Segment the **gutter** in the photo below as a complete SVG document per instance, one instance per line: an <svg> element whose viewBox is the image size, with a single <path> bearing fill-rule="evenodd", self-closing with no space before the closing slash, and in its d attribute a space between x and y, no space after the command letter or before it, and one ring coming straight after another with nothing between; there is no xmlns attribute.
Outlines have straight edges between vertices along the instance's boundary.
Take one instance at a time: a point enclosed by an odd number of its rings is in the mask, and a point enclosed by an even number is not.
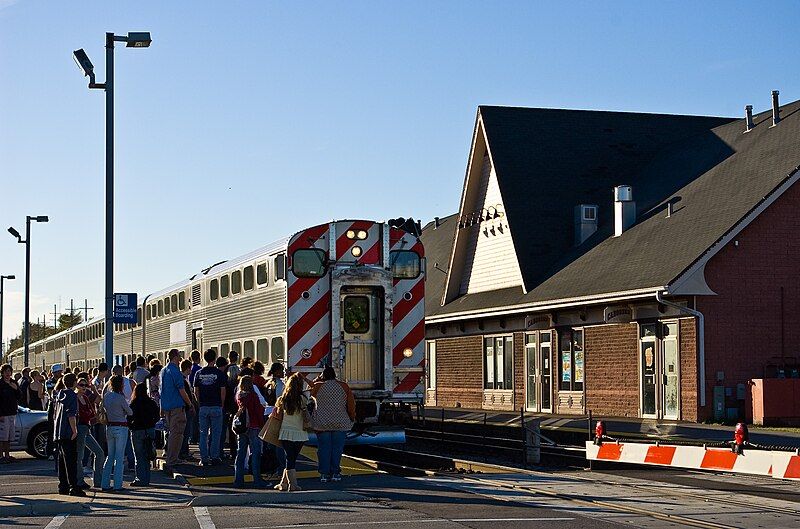
<svg viewBox="0 0 800 529"><path fill-rule="evenodd" d="M699 407L706 407L706 389L705 366L704 333L704 315L699 311L685 307L664 299L662 292L656 292L655 296L658 303L668 306L686 314L692 315L698 319L698 332L697 336L698 346L698 362L699 392L700 394ZM668 293L665 289L664 293Z"/></svg>

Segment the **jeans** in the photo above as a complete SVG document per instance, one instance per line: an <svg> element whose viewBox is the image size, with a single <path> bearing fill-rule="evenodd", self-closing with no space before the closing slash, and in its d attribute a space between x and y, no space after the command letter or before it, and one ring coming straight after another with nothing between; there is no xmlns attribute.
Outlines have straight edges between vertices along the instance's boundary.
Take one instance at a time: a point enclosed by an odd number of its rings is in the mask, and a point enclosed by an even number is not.
<svg viewBox="0 0 800 529"><path fill-rule="evenodd" d="M95 439L103 450L104 454L105 454L107 449L106 446L106 426L98 423L93 426L93 432L92 434ZM102 459L104 462L105 456L104 455Z"/></svg>
<svg viewBox="0 0 800 529"><path fill-rule="evenodd" d="M110 488L111 482L112 468L114 475L114 488L118 490L122 489L125 453L125 449L129 438L129 431L127 427L121 426L108 426L106 429L108 450L108 454L106 458L103 470L102 483L102 488L106 489Z"/></svg>
<svg viewBox="0 0 800 529"><path fill-rule="evenodd" d="M278 447L272 444L263 441L262 453L269 451L274 453L277 463L275 471L279 476L286 468L286 453L282 447Z"/></svg>
<svg viewBox="0 0 800 529"><path fill-rule="evenodd" d="M132 443L129 435L125 446L125 457L127 461L127 468L132 470L135 468L135 464L134 453Z"/></svg>
<svg viewBox="0 0 800 529"><path fill-rule="evenodd" d="M199 412L199 448L201 461L207 461L210 459L221 459L221 437L223 422L223 414L221 406L201 406ZM209 429L211 434L209 441Z"/></svg>
<svg viewBox="0 0 800 529"><path fill-rule="evenodd" d="M151 474L148 443L152 446L155 435L155 428L138 430L132 430L131 435L134 453L136 462L135 479L143 485L150 485Z"/></svg>
<svg viewBox="0 0 800 529"><path fill-rule="evenodd" d="M79 483L83 483L83 463L85 448L88 448L91 453L94 454L94 463L93 486L100 487L102 483L102 475L104 459L105 455L100 445L90 433L91 426L82 424L78 425L77 446L77 454L76 469Z"/></svg>
<svg viewBox="0 0 800 529"><path fill-rule="evenodd" d="M305 442L303 441L294 441L282 440L281 442L286 455L286 470L296 470L296 461Z"/></svg>
<svg viewBox="0 0 800 529"><path fill-rule="evenodd" d="M240 486L244 484L244 468L249 447L252 457L250 464L254 484L263 484L260 470L261 462L261 450L262 440L258 437L259 429L248 428L247 434L237 435L237 454L235 462L235 474L234 485Z"/></svg>
<svg viewBox="0 0 800 529"><path fill-rule="evenodd" d="M192 427L196 414L193 408L185 408L186 421L186 425L184 429L183 444L182 442L180 453L181 456L190 456L189 448L189 444Z"/></svg>
<svg viewBox="0 0 800 529"><path fill-rule="evenodd" d="M182 407L167 410L164 412L167 424L169 435L167 440L167 444L165 457L167 466L173 466L178 464L179 454L183 439L183 435L186 423L186 415Z"/></svg>
<svg viewBox="0 0 800 529"><path fill-rule="evenodd" d="M59 492L66 493L76 489L78 485L76 471L77 463L76 440L71 440L63 439L57 442L58 448L57 460L58 464Z"/></svg>
<svg viewBox="0 0 800 529"><path fill-rule="evenodd" d="M324 431L317 432L318 446L318 467L320 475L325 476L330 476L336 474L341 474L341 469L340 465L347 432L345 431Z"/></svg>

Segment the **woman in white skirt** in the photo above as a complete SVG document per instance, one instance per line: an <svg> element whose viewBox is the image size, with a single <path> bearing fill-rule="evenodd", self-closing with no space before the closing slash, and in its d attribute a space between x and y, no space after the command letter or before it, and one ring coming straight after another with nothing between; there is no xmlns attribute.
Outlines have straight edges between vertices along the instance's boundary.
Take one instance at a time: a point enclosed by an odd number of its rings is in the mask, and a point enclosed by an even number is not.
<svg viewBox="0 0 800 529"><path fill-rule="evenodd" d="M308 419L308 398L303 393L303 378L298 374L294 374L288 380L282 396L277 400L276 407L277 416L282 419L279 438L286 454L286 468L283 473L281 482L275 486L276 490L287 491L297 491L302 490L297 483L296 470L296 460L303 446L308 439L305 423Z"/></svg>

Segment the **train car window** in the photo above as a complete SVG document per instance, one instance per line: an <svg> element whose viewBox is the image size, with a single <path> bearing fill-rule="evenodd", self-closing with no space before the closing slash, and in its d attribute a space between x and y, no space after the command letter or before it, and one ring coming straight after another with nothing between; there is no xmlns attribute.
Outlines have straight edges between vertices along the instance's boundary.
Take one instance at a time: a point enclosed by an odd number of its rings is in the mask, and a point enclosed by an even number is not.
<svg viewBox="0 0 800 529"><path fill-rule="evenodd" d="M256 345L256 359L264 364L268 364L270 360L269 357L269 343L267 339L258 339Z"/></svg>
<svg viewBox="0 0 800 529"><path fill-rule="evenodd" d="M159 300L157 303L158 316L160 317L164 315L164 305L163 300Z"/></svg>
<svg viewBox="0 0 800 529"><path fill-rule="evenodd" d="M253 266L249 266L243 269L243 276L244 290L247 291L254 289L254 277Z"/></svg>
<svg viewBox="0 0 800 529"><path fill-rule="evenodd" d="M273 269L274 271L274 280L286 280L286 256L283 252L275 256Z"/></svg>
<svg viewBox="0 0 800 529"><path fill-rule="evenodd" d="M146 318L147 320L151 320L151 307L149 304L146 309Z"/></svg>
<svg viewBox="0 0 800 529"><path fill-rule="evenodd" d="M292 256L292 271L295 276L304 278L315 277L320 277L325 274L327 266L327 254L324 250L313 248L311 249L302 249L296 250ZM276 257L276 266L279 261Z"/></svg>
<svg viewBox="0 0 800 529"><path fill-rule="evenodd" d="M264 285L268 283L268 274L267 263L266 262L257 265L257 285Z"/></svg>
<svg viewBox="0 0 800 529"><path fill-rule="evenodd" d="M231 273L231 288L232 294L240 294L242 287L241 281L242 275L241 271L237 270Z"/></svg>
<svg viewBox="0 0 800 529"><path fill-rule="evenodd" d="M230 276L225 275L220 278L220 293L222 298L228 297L230 293Z"/></svg>
<svg viewBox="0 0 800 529"><path fill-rule="evenodd" d="M227 356L230 350L230 347L228 343L224 343L220 345L220 356L223 356L227 358Z"/></svg>
<svg viewBox="0 0 800 529"><path fill-rule="evenodd" d="M153 303L152 308L152 314L154 320L157 316L157 304L155 303Z"/></svg>
<svg viewBox="0 0 800 529"><path fill-rule="evenodd" d="M171 312L171 306L170 299L171 298L167 297L163 299L164 307L164 314L168 316Z"/></svg>
<svg viewBox="0 0 800 529"><path fill-rule="evenodd" d="M369 332L370 322L370 315L369 298L366 296L346 296L343 305L343 309L344 329L346 333L355 334L363 334Z"/></svg>
<svg viewBox="0 0 800 529"><path fill-rule="evenodd" d="M105 322L101 322L100 325L100 336L103 336L105 333Z"/></svg>
<svg viewBox="0 0 800 529"><path fill-rule="evenodd" d="M239 359L243 358L241 344L240 342L234 342L232 343L231 344L231 351L235 351L240 354L239 355Z"/></svg>
<svg viewBox="0 0 800 529"><path fill-rule="evenodd" d="M137 308L137 321L136 326L138 326L141 324L142 318L142 307L138 307L140 308Z"/></svg>
<svg viewBox="0 0 800 529"><path fill-rule="evenodd" d="M274 337L271 342L272 356L272 362L284 363L285 361L284 343L282 337Z"/></svg>
<svg viewBox="0 0 800 529"><path fill-rule="evenodd" d="M217 300L219 297L219 283L218 279L213 279L210 283L210 297L212 301Z"/></svg>
<svg viewBox="0 0 800 529"><path fill-rule="evenodd" d="M178 312L178 298L177 294L173 294L171 297L171 304L172 312Z"/></svg>
<svg viewBox="0 0 800 529"><path fill-rule="evenodd" d="M390 261L393 277L397 279L414 279L420 276L421 268L421 260L419 254L410 250L390 251Z"/></svg>
<svg viewBox="0 0 800 529"><path fill-rule="evenodd" d="M178 295L178 307L181 311L186 309L186 293L185 291L181 291Z"/></svg>
<svg viewBox="0 0 800 529"><path fill-rule="evenodd" d="M255 354L254 342L250 340L244 342L243 357L248 357L252 358L256 355Z"/></svg>

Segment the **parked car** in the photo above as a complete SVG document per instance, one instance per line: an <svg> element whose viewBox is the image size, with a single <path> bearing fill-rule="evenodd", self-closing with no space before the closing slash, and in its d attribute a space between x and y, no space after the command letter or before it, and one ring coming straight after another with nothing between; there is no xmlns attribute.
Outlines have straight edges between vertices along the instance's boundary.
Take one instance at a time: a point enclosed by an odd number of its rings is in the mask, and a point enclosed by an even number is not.
<svg viewBox="0 0 800 529"><path fill-rule="evenodd" d="M14 437L10 447L12 451L25 451L36 458L43 459L47 459L49 455L47 451L48 428L47 411L32 410L18 405L18 413L16 417Z"/></svg>

